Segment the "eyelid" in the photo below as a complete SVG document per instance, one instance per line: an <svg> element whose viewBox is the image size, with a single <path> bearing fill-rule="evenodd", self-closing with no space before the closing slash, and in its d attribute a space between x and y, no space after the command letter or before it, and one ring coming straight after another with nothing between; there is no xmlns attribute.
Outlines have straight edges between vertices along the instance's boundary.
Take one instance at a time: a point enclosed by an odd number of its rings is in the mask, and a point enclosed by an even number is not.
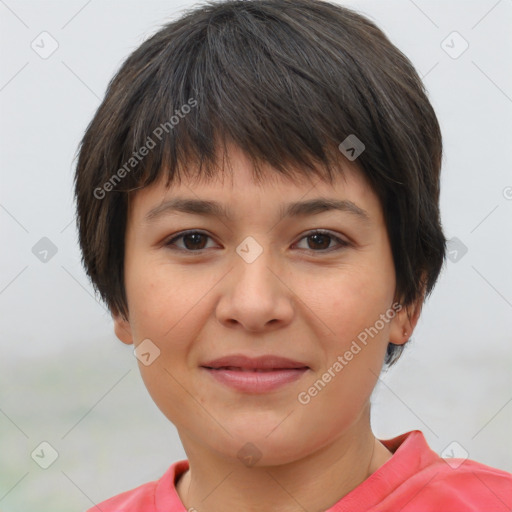
<svg viewBox="0 0 512 512"><path fill-rule="evenodd" d="M192 234L200 234L204 236L213 240L212 236L206 232L199 229L192 229L179 232L173 235L169 238L164 240L162 245L167 247L171 247L175 241L180 239L187 235ZM186 249L176 248L176 250L187 253L193 253L200 254L207 249L204 249L193 251Z"/></svg>
<svg viewBox="0 0 512 512"><path fill-rule="evenodd" d="M303 250L309 253L315 253L324 254L344 248L352 244L346 240L345 240L333 232L325 229L317 228L318 229L313 229L301 235L297 243L301 241L309 236L316 234L327 235L338 243L338 247L333 247L328 249L315 251L310 249L305 249Z"/></svg>
<svg viewBox="0 0 512 512"><path fill-rule="evenodd" d="M315 251L310 249L301 249L304 251L311 253L316 253L323 254L342 249L352 244L349 241L345 240L331 231L326 229L316 228L308 231L301 235L293 245L295 245L303 239L316 234L325 235L330 237L338 243L338 247ZM179 232L163 242L163 245L167 247L172 247L175 241L180 239L189 234L201 234L213 240L212 236L206 232L199 229L192 229ZM191 254L201 254L207 249L196 250L196 251L179 248L173 248L175 250Z"/></svg>

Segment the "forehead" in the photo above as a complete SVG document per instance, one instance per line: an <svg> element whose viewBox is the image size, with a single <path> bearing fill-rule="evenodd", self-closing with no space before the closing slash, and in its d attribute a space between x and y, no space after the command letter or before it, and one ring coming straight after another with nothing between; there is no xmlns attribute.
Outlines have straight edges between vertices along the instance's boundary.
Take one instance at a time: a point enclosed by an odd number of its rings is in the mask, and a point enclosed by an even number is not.
<svg viewBox="0 0 512 512"><path fill-rule="evenodd" d="M227 216L245 213L263 213L274 209L283 214L283 205L293 202L312 200L320 197L324 198L344 200L374 214L379 214L380 203L360 169L354 162L345 162L341 164L331 183L327 177L290 167L288 176L265 164L260 164L258 173L249 158L237 146L230 146L229 153L223 155L217 172L212 175L197 172L197 167L191 166L185 172L180 174L180 179L168 185L167 176L162 175L159 180L133 194L130 203L131 214L141 218L173 198L202 199L218 204ZM312 207L311 212L317 214Z"/></svg>

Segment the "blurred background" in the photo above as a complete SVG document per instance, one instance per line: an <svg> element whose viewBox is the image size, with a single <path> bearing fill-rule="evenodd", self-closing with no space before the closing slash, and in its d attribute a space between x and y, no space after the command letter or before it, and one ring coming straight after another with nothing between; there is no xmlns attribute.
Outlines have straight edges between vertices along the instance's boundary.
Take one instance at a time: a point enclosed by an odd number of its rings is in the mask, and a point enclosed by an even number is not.
<svg viewBox="0 0 512 512"><path fill-rule="evenodd" d="M7 512L86 510L103 499L160 477L172 462L186 458L175 428L161 414L148 395L140 378L133 350L115 339L110 315L95 296L81 266L75 226L72 184L76 148L115 71L129 54L162 25L196 3L184 1L133 1L93 0L41 1L0 0L0 225L2 241L0 263L0 510ZM370 17L412 61L425 83L442 128L445 147L441 197L443 224L449 243L448 259L436 289L426 304L414 336L397 366L383 373L373 396L373 429L378 438L389 438L413 429L421 429L432 448L440 454L466 457L512 472L512 272L512 155L509 148L512 133L511 0L362 1L338 2Z"/></svg>

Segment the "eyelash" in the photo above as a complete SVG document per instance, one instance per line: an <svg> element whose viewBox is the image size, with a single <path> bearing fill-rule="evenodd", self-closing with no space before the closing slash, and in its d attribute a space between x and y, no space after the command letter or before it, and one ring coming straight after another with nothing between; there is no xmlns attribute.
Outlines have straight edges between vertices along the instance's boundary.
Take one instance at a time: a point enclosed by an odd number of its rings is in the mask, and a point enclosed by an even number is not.
<svg viewBox="0 0 512 512"><path fill-rule="evenodd" d="M310 237L317 234L327 236L339 243L339 248L330 248L322 250L302 249L305 251L311 253L325 253L340 250L350 245L348 242L332 234L331 232L323 230L314 230L307 233L302 237L300 238L299 242L306 238ZM187 253L201 254L207 249L194 250L172 247L176 241L183 238L188 235L194 234L198 234L211 238L211 236L201 231L195 230L190 230L181 233L164 243L165 246L169 248Z"/></svg>

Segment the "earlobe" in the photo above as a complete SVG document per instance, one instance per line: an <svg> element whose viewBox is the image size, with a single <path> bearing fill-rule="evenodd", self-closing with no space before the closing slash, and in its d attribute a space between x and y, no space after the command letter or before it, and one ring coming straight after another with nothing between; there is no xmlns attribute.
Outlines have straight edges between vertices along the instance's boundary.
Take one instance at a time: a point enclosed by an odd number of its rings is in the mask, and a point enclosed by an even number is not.
<svg viewBox="0 0 512 512"><path fill-rule="evenodd" d="M133 344L133 339L130 326L129 321L125 318L119 312L111 313L114 323L114 330L117 337L120 341L128 345Z"/></svg>
<svg viewBox="0 0 512 512"><path fill-rule="evenodd" d="M416 326L419 319L423 303L423 297L420 297L416 302L407 306L403 306L396 314L396 315L391 322L390 335L390 342L396 345L404 345L410 338Z"/></svg>

